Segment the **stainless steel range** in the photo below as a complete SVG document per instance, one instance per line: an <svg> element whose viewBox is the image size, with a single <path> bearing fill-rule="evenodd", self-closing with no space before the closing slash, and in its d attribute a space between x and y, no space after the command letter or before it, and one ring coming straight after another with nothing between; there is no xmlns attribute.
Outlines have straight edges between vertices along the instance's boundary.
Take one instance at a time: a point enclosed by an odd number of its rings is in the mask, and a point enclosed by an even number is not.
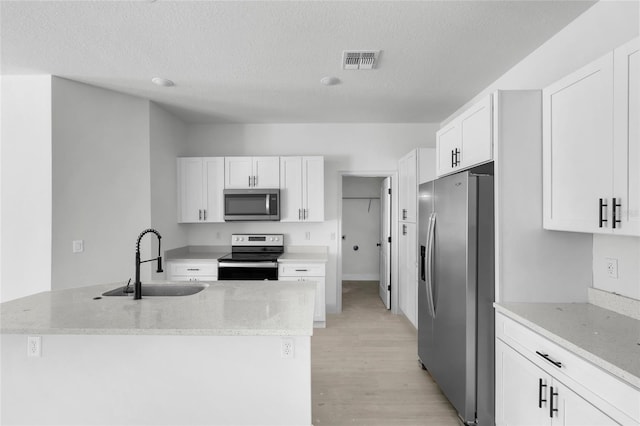
<svg viewBox="0 0 640 426"><path fill-rule="evenodd" d="M283 242L284 238L282 234L232 234L232 252L218 259L218 280L278 280L278 266L277 262L278 258L284 251L284 246Z"/></svg>

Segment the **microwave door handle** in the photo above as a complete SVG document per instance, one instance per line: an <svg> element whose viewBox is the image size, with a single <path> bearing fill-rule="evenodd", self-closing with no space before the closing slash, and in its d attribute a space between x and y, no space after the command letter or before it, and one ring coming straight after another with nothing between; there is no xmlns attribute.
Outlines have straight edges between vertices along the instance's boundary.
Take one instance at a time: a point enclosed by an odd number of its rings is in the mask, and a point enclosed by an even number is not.
<svg viewBox="0 0 640 426"><path fill-rule="evenodd" d="M266 210L267 214L270 214L270 195L268 194L266 194Z"/></svg>

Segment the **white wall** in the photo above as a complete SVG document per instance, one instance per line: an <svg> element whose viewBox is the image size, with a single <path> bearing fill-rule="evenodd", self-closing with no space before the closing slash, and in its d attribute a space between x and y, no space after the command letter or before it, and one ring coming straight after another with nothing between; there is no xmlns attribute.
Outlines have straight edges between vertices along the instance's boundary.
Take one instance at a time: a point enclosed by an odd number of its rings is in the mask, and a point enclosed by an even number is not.
<svg viewBox="0 0 640 426"><path fill-rule="evenodd" d="M345 176L343 180L342 207L342 216L343 220L342 233L346 238L342 241L343 246L342 253L343 259L342 280L379 280L380 250L377 245L380 241L381 222L380 215L380 189L384 178ZM358 250L354 250L353 246L358 246Z"/></svg>
<svg viewBox="0 0 640 426"><path fill-rule="evenodd" d="M52 125L53 147L53 225L52 252L52 290L101 283L123 281L134 276L135 244L138 234L151 225L150 209L151 205L149 123L149 101L59 78L53 78L52 89L53 117ZM72 240L84 240L84 253L72 253ZM142 244L143 259L151 256L149 235ZM147 278L150 265L143 266L143 278Z"/></svg>
<svg viewBox="0 0 640 426"><path fill-rule="evenodd" d="M52 146L51 123L51 76L2 76L0 80L1 102L1 136L0 165L1 208L0 227L1 240L0 249L0 302L51 289L51 264L52 194L51 179L52 173L51 154Z"/></svg>
<svg viewBox="0 0 640 426"><path fill-rule="evenodd" d="M640 300L640 238L619 236L601 235L595 234L593 238L593 273L594 287L607 291L616 293L639 300ZM618 259L618 279L610 278L607 273L607 258Z"/></svg>
<svg viewBox="0 0 640 426"><path fill-rule="evenodd" d="M336 275L338 243L338 194L341 187L340 171L396 171L397 160L412 149L418 147L435 147L435 131L439 126L435 124L252 124L194 125L188 127L188 152L184 155L195 156L257 155L323 155L325 159L325 223L300 223L196 224L188 225L188 245L230 244L230 234L234 232L280 232L285 234L286 243L292 245L321 245L329 247L329 262L327 266L326 299L328 312L335 312L337 297ZM311 240L305 240L305 232L310 232Z"/></svg>
<svg viewBox="0 0 640 426"><path fill-rule="evenodd" d="M151 102L149 112L150 146L151 226L162 235L161 246L163 251L187 245L187 226L177 223L177 191L176 158L182 156L186 146L187 128L185 123L156 104ZM151 272L154 278L159 279L164 278L164 274L156 274L155 263L151 267ZM154 236L152 240L152 255L155 256L157 252L157 240Z"/></svg>
<svg viewBox="0 0 640 426"><path fill-rule="evenodd" d="M640 1L600 1L593 6L549 40L473 98L450 117L447 121L489 93L497 89L540 89L603 55L639 35L640 31ZM640 238L593 235L593 287L615 292L640 299L640 248ZM624 271L625 277L617 280L610 280L603 275L602 268L605 257L619 258L619 270Z"/></svg>

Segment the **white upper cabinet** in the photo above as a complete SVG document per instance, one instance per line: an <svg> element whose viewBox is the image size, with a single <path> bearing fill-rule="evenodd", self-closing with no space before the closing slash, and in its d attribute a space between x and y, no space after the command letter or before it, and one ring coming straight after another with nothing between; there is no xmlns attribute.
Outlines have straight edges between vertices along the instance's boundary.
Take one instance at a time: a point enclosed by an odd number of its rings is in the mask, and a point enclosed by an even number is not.
<svg viewBox="0 0 640 426"><path fill-rule="evenodd" d="M436 135L437 141L437 175L440 176L447 174L455 170L457 166L456 155L460 153L461 131L460 127L456 121L453 121L438 131Z"/></svg>
<svg viewBox="0 0 640 426"><path fill-rule="evenodd" d="M230 189L261 188L279 188L280 172L279 168L280 164L279 157L225 157L225 188Z"/></svg>
<svg viewBox="0 0 640 426"><path fill-rule="evenodd" d="M624 45L614 51L614 126L613 159L614 163L613 188L613 196L619 206L616 211L616 215L621 219L621 226L614 232L626 235L640 235L640 66L640 37Z"/></svg>
<svg viewBox="0 0 640 426"><path fill-rule="evenodd" d="M458 161L461 169L466 169L492 160L492 96L489 95L464 112L458 119L460 125L461 141L461 146Z"/></svg>
<svg viewBox="0 0 640 426"><path fill-rule="evenodd" d="M224 178L224 158L218 157L177 158L178 184L178 223L217 222L223 222L223 200Z"/></svg>
<svg viewBox="0 0 640 426"><path fill-rule="evenodd" d="M307 221L320 222L324 221L324 158L320 156L306 157L295 156L297 157L280 157L281 222L298 222Z"/></svg>
<svg viewBox="0 0 640 426"><path fill-rule="evenodd" d="M638 211L640 189L638 169L640 154L638 140L638 75L638 40L634 40L547 87L543 92L543 138L544 226L547 229L595 233L608 233L626 235L640 235Z"/></svg>
<svg viewBox="0 0 640 426"><path fill-rule="evenodd" d="M441 176L470 168L477 165L491 161L493 157L492 95L489 95L475 104L438 131L436 136L437 156L437 176Z"/></svg>

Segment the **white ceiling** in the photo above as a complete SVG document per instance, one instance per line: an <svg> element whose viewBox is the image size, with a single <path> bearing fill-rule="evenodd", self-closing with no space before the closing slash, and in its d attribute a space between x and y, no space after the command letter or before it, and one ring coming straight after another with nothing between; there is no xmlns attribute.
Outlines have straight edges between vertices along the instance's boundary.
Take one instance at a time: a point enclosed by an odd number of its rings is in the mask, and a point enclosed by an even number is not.
<svg viewBox="0 0 640 426"><path fill-rule="evenodd" d="M154 1L1 1L1 74L51 74L151 99L191 122L440 122L592 5L594 1L257 1ZM340 69L343 49L381 49L378 68L371 71L347 71ZM155 87L149 80L156 75L174 80L177 86L170 88ZM326 75L337 76L342 84L323 87L318 81Z"/></svg>

